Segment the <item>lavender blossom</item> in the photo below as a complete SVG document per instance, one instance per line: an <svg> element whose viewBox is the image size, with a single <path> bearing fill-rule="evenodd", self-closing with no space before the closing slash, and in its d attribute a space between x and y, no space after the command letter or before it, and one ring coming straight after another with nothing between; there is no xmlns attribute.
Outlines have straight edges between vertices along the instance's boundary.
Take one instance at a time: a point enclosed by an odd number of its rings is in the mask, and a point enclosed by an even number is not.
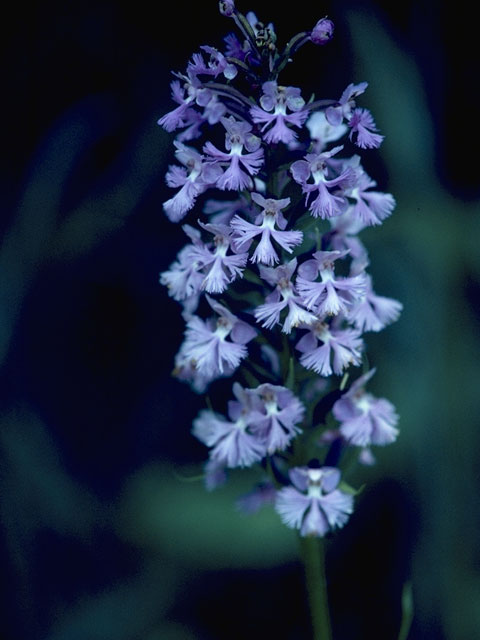
<svg viewBox="0 0 480 640"><path fill-rule="evenodd" d="M364 93L368 86L368 82L363 82L355 86L352 82L347 86L336 105L330 106L326 109L325 114L327 121L333 126L339 126L344 120L349 122L352 116L355 105L355 98Z"/></svg>
<svg viewBox="0 0 480 640"><path fill-rule="evenodd" d="M369 189L376 186L376 182L370 178L361 168L357 180L346 193L347 196L355 201L352 211L352 215L357 218L366 225L372 226L381 224L392 212L395 207L395 200L391 194L368 190Z"/></svg>
<svg viewBox="0 0 480 640"><path fill-rule="evenodd" d="M266 143L276 143L281 142L288 144L297 139L297 135L287 124L298 127L302 126L308 116L308 111L302 111L305 104L298 88L278 86L275 81L268 81L262 85L263 94L260 100L261 107L255 106L250 109L250 113L254 122L258 124L263 124L262 132L272 125L264 135L263 138ZM287 108L291 112L287 114Z"/></svg>
<svg viewBox="0 0 480 640"><path fill-rule="evenodd" d="M235 401L230 401L228 410L229 420L209 410L203 410L193 423L193 433L198 439L211 448L210 455L211 460L228 468L239 467L248 467L262 459L266 453L266 448L262 438L249 430L250 425L256 420L256 413L251 406L251 402L243 403L243 399L250 400L249 396L241 392L241 388L236 390L234 385L234 391L239 398Z"/></svg>
<svg viewBox="0 0 480 640"><path fill-rule="evenodd" d="M304 324L310 324L316 320L316 316L305 308L305 304L296 291L291 278L297 266L297 262L295 258L288 263L275 268L260 266L260 276L272 286L276 285L274 291L265 297L265 303L255 309L255 317L258 322L262 322L262 326L270 329L280 322L280 314L285 309L289 310L282 327L282 332L289 334L294 328Z"/></svg>
<svg viewBox="0 0 480 640"><path fill-rule="evenodd" d="M349 318L361 332L370 331L378 332L397 320L402 310L403 306L399 301L383 296L379 296L373 291L371 276L366 275L366 290L364 298L360 299L350 310L348 314Z"/></svg>
<svg viewBox="0 0 480 640"><path fill-rule="evenodd" d="M183 167L171 166L166 176L168 186L174 188L181 187L175 196L162 204L165 212L171 221L176 222L182 219L189 210L194 206L197 196L211 186L216 183L222 173L220 167L210 164L204 164L202 156L193 149L180 142L175 142L177 159L188 169L189 173Z"/></svg>
<svg viewBox="0 0 480 640"><path fill-rule="evenodd" d="M313 259L309 260L301 265L296 281L296 287L307 308L312 309L320 316L327 315L337 315L341 312L347 313L350 306L365 293L366 285L364 273L349 277L336 277L334 271L334 262L345 256L348 252L328 251L320 251L313 254ZM319 274L321 282L315 281Z"/></svg>
<svg viewBox="0 0 480 640"><path fill-rule="evenodd" d="M350 444L363 447L371 445L386 445L396 440L398 433L396 426L398 422L398 416L393 405L387 400L383 398L377 398L365 391L365 386L377 370L375 368L356 380L347 392L333 405L333 415L340 423L340 431L342 435Z"/></svg>
<svg viewBox="0 0 480 640"><path fill-rule="evenodd" d="M336 487L338 483L340 474L337 469L329 467L314 468L296 467L289 474L293 485L283 488L278 492L275 504L275 508L284 523L290 528L299 529L301 536L324 536L333 529L342 527L347 521L353 510L353 497Z"/></svg>
<svg viewBox="0 0 480 640"><path fill-rule="evenodd" d="M198 251L193 243L182 248L178 254L176 260L171 264L169 269L160 274L160 283L168 287L169 295L178 301L183 301L197 294L201 289L203 279L203 275L199 272L202 264L198 259ZM192 228L190 228L192 232L197 233L200 241L200 233ZM185 224L184 229L189 227Z"/></svg>
<svg viewBox="0 0 480 640"><path fill-rule="evenodd" d="M275 240L286 252L291 253L294 247L302 242L303 234L299 231L284 231L287 221L281 211L290 204L290 198L280 200L266 199L259 193L251 193L252 200L262 207L263 211L256 217L254 225L248 222L236 214L230 223L235 232L234 244L237 249L248 248L253 240L257 235L261 236L258 244L250 260L254 262L259 262L270 265L279 261L278 255L273 247L271 239ZM280 228L275 230L275 223Z"/></svg>
<svg viewBox="0 0 480 640"><path fill-rule="evenodd" d="M228 165L226 169L219 178L217 175L216 186L223 190L240 190L253 187L251 176L256 175L263 163L264 152L260 145L260 140L251 133L253 127L246 122L240 122L231 116L227 118L221 118L222 123L226 130L226 139L225 146L229 153L222 152L210 142L205 143L203 151L210 157L210 165L217 168ZM248 153L243 153L244 147Z"/></svg>
<svg viewBox="0 0 480 640"><path fill-rule="evenodd" d="M192 253L192 257L197 263L201 265L205 274L200 287L210 293L221 293L238 277L242 277L242 273L248 258L248 253L234 253L228 256L227 253L231 247L231 237L232 231L227 225L209 223L205 224L199 220L198 222L201 227L214 235L214 250L212 251L205 245L196 247Z"/></svg>
<svg viewBox="0 0 480 640"><path fill-rule="evenodd" d="M302 353L300 361L303 366L314 371L322 376L328 377L334 373L340 376L346 368L351 365L357 366L360 364L363 345L360 332L353 329L335 329L322 322L318 321L309 326L309 332L302 337L296 345L296 349Z"/></svg>
<svg viewBox="0 0 480 640"><path fill-rule="evenodd" d="M355 144L364 149L367 148L375 148L379 147L385 136L376 133L378 130L376 126L372 114L366 109L361 109L357 108L354 111L348 123L351 129L349 136L351 141L355 136Z"/></svg>
<svg viewBox="0 0 480 640"><path fill-rule="evenodd" d="M266 383L249 392L261 401L261 410L257 413L255 425L251 429L265 441L267 453L271 455L278 450L284 450L295 436L299 434L302 430L297 426L303 419L305 408L298 398L288 389L282 386Z"/></svg>
<svg viewBox="0 0 480 640"><path fill-rule="evenodd" d="M333 175L329 161L331 157L343 149L343 146L337 146L331 150L316 154L307 154L303 160L299 160L293 163L290 169L294 180L302 186L302 190L306 195L306 204L307 206L313 193L317 192L317 195L309 205L312 216L325 219L342 214L347 204L342 189L352 183L353 171L348 167L338 175ZM314 182L309 182L311 177Z"/></svg>
<svg viewBox="0 0 480 640"><path fill-rule="evenodd" d="M192 108L192 104L194 100L194 95L188 93L186 88L181 86L180 81L176 80L171 83L172 99L180 105L159 119L157 123L165 129L166 131L171 132L178 128L183 127L189 122L193 112Z"/></svg>
<svg viewBox="0 0 480 640"><path fill-rule="evenodd" d="M212 308L219 316L215 321L212 317L206 321L194 315L188 322L185 334L186 338L183 344L183 350L185 357L193 361L200 374L209 375L221 375L226 371L233 372L238 366L241 360L247 356L246 344L255 337L256 331L248 324L240 320L225 307L207 296L207 300Z"/></svg>

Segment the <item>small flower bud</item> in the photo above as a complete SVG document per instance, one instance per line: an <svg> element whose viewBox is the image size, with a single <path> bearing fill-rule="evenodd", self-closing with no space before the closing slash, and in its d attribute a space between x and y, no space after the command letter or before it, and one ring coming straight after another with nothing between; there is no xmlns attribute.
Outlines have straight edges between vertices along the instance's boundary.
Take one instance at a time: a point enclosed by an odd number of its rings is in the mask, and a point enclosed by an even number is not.
<svg viewBox="0 0 480 640"><path fill-rule="evenodd" d="M235 7L234 0L220 0L219 3L219 10L221 14L227 17L232 17L234 13L235 9Z"/></svg>
<svg viewBox="0 0 480 640"><path fill-rule="evenodd" d="M313 43L319 45L325 45L332 39L334 30L334 26L333 22L329 19L325 17L318 21L311 33L310 38Z"/></svg>

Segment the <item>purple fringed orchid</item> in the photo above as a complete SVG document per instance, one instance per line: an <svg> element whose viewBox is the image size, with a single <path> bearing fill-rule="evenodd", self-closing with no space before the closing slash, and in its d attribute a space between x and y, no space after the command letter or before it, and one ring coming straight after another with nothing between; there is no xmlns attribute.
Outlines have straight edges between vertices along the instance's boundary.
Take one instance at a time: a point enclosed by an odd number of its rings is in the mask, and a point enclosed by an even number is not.
<svg viewBox="0 0 480 640"><path fill-rule="evenodd" d="M163 203L164 211L172 222L179 222L194 205L198 195L204 192L209 186L213 186L221 176L222 172L219 166L204 162L203 156L193 149L175 140L177 158L185 167L171 166L166 175L166 182L169 187L180 189L175 196Z"/></svg>
<svg viewBox="0 0 480 640"><path fill-rule="evenodd" d="M253 428L258 418L258 411L255 407L255 397L248 393L237 383L232 387L236 399L228 402L228 419L209 410L203 410L193 423L193 433L198 439L211 448L209 459L228 468L241 467L247 467L261 460L266 454L265 442L255 432Z"/></svg>
<svg viewBox="0 0 480 640"><path fill-rule="evenodd" d="M336 126L340 124L345 120L350 128L350 132L349 136L350 140L354 140L355 144L361 148L378 148L385 137L377 133L377 129L372 115L367 109L361 108L355 108L355 98L362 94L366 89L369 83L363 82L357 85L351 84L346 88L337 104L326 109L325 114L327 119L332 125Z"/></svg>
<svg viewBox="0 0 480 640"><path fill-rule="evenodd" d="M256 399L261 401L261 408L257 415L255 424L251 430L264 440L267 452L270 456L278 450L282 451L290 444L291 440L301 432L299 424L302 420L305 412L305 408L299 399L286 387L265 383L249 391Z"/></svg>
<svg viewBox="0 0 480 640"><path fill-rule="evenodd" d="M166 131L171 132L179 128L184 128L183 132L179 134L178 141L183 141L195 139L200 135L200 127L206 122L213 124L217 123L227 110L215 91L203 85L190 66L185 74L174 74L182 81L176 80L171 83L172 99L180 105L158 120L158 124L163 127ZM204 108L202 113L195 109L195 105Z"/></svg>
<svg viewBox="0 0 480 640"><path fill-rule="evenodd" d="M347 442L353 445L364 447L371 445L386 445L393 442L397 438L398 432L397 428L398 418L395 408L389 401L383 398L378 398L365 391L365 386L377 370L374 368L356 380L349 389L333 406L333 415L340 423L340 432Z"/></svg>
<svg viewBox="0 0 480 640"><path fill-rule="evenodd" d="M311 468L303 467L295 467L290 472L291 486L285 487L278 491L275 503L275 509L279 514L282 520L288 527L300 530L300 536L307 536L312 535L323 537L332 529L342 527L347 521L353 510L353 496L337 488L340 478L340 473L338 469L330 467Z"/></svg>
<svg viewBox="0 0 480 640"><path fill-rule="evenodd" d="M356 181L352 187L346 191L346 195L355 202L352 208L352 216L356 217L364 224L370 226L379 225L391 214L395 207L395 199L391 194L368 190L376 186L376 182L369 177L362 169L359 169Z"/></svg>
<svg viewBox="0 0 480 640"><path fill-rule="evenodd" d="M210 56L208 63L206 65L202 54L199 53L193 54L192 59L187 68L190 72L196 76L201 74L206 75L210 75L215 78L222 73L227 80L232 80L237 74L237 69L234 64L229 63L226 57L219 51L213 47L207 45L199 47Z"/></svg>
<svg viewBox="0 0 480 640"><path fill-rule="evenodd" d="M222 152L209 141L203 147L204 152L209 156L210 166L218 167L227 167L218 178L215 184L219 189L240 191L244 189L249 189L253 187L253 182L251 177L257 174L264 161L264 151L260 146L261 140L251 133L252 127L249 123L236 120L232 116L220 119L226 131L225 146L228 152ZM247 153L243 153L245 147Z"/></svg>
<svg viewBox="0 0 480 640"><path fill-rule="evenodd" d="M183 348L184 356L194 363L195 368L203 375L212 376L222 375L227 372L232 373L238 366L240 362L247 354L246 344L256 336L257 331L245 322L240 320L225 307L208 296L207 301L218 316L216 320L211 318L206 321L194 315L187 323Z"/></svg>
<svg viewBox="0 0 480 640"><path fill-rule="evenodd" d="M344 257L349 252L329 251L318 251L313 254L313 258L303 263L299 268L296 283L296 287L307 308L315 311L318 316L337 315L341 312L346 313L353 303L364 295L366 288L365 275L361 274L350 277L336 277L334 270L334 261ZM319 283L315 280L319 275L321 279Z"/></svg>
<svg viewBox="0 0 480 640"><path fill-rule="evenodd" d="M351 130L349 136L350 140L354 139L355 144L361 148L365 149L370 148L378 148L385 137L377 132L378 130L371 114L367 109L361 108L356 108L353 113L348 123Z"/></svg>
<svg viewBox="0 0 480 640"><path fill-rule="evenodd" d="M192 104L196 97L184 87L182 87L180 81L176 80L171 83L171 88L172 98L179 106L166 114L156 122L167 131L172 132L176 129L186 126L190 122L193 113Z"/></svg>
<svg viewBox="0 0 480 640"><path fill-rule="evenodd" d="M358 366L361 362L361 355L363 348L363 343L360 332L354 329L337 329L322 322L318 321L307 327L309 331L296 343L296 349L301 352L300 362L306 369L311 369L322 376L327 377L333 374L341 375L346 368L351 365Z"/></svg>
<svg viewBox="0 0 480 640"><path fill-rule="evenodd" d="M281 211L290 204L290 198L278 200L270 198L265 199L260 193L252 193L251 197L254 202L263 208L262 212L255 218L255 225L236 215L234 216L230 224L235 233L234 238L234 244L237 250L248 249L253 239L260 234L260 240L250 260L256 262L271 265L279 261L278 256L272 244L272 239L290 254L294 247L302 243L303 235L302 231L285 231L287 221ZM280 229L275 229L276 224Z"/></svg>
<svg viewBox="0 0 480 640"><path fill-rule="evenodd" d="M183 225L184 232L192 239L192 244L186 246L179 253L175 262L171 265L169 270L160 274L160 282L168 287L170 296L179 301L184 301L204 290L208 293L222 293L232 281L241 276L247 261L248 253L236 253L227 254L231 247L231 238L232 230L228 225L210 223L206 224L198 221L199 226L214 236L213 243L206 244L202 242L200 232L189 225Z"/></svg>
<svg viewBox="0 0 480 640"><path fill-rule="evenodd" d="M397 320L404 306L398 301L394 299L382 296L378 296L373 290L372 285L372 280L370 275L366 275L366 289L365 296L354 305L350 310L348 314L349 320L353 322L356 328L363 332L368 331L378 332Z"/></svg>
<svg viewBox="0 0 480 640"><path fill-rule="evenodd" d="M337 146L330 150L320 153L308 153L303 160L295 161L291 166L290 170L295 181L302 186L302 191L306 196L306 202L313 217L327 219L341 214L346 209L346 202L343 192L344 188L351 185L355 174L349 166L338 175L332 175L332 170L329 162L330 158L343 149L343 146ZM313 193L318 193L312 201ZM308 181L312 178L313 182Z"/></svg>
<svg viewBox="0 0 480 640"><path fill-rule="evenodd" d="M352 83L347 86L342 95L336 104L328 107L325 111L326 120L333 126L338 126L344 121L349 122L355 107L355 98L364 93L368 86L368 82L363 82L356 85Z"/></svg>
<svg viewBox="0 0 480 640"><path fill-rule="evenodd" d="M232 229L226 225L209 223L205 224L199 220L198 223L203 229L214 235L214 247L213 251L206 245L199 245L192 251L192 258L202 267L202 271L205 275L201 283L200 287L209 293L221 293L238 277L242 277L242 273L247 261L248 253L233 253L227 256L227 253L231 247L231 241Z"/></svg>
<svg viewBox="0 0 480 640"><path fill-rule="evenodd" d="M361 273L368 261L368 253L366 248L358 236L358 233L364 229L366 225L353 215L353 207L352 204L342 216L330 219L329 221L331 228L330 237L332 250L347 253L352 260L351 272L355 271L354 265L360 265L360 267L356 272Z"/></svg>
<svg viewBox="0 0 480 640"><path fill-rule="evenodd" d="M305 104L298 88L278 86L275 81L267 81L262 86L263 94L260 99L261 108L256 105L249 110L254 122L263 125L261 129L262 133L267 129L262 138L267 144L282 142L286 144L293 142L297 139L297 134L287 125L291 125L301 128L308 116L308 110L302 110Z"/></svg>
<svg viewBox="0 0 480 640"><path fill-rule="evenodd" d="M316 320L316 316L307 310L304 303L296 291L291 279L297 266L297 259L295 258L286 264L273 268L260 266L260 275L270 286L275 286L275 290L265 298L265 303L256 308L254 314L257 322L262 322L262 326L271 329L280 322L280 315L283 309L288 309L288 313L283 323L282 332L289 334L294 328L304 324L310 324Z"/></svg>
<svg viewBox="0 0 480 640"><path fill-rule="evenodd" d="M183 229L193 242L183 247L178 254L176 259L170 266L168 270L160 274L160 283L168 287L169 295L178 301L184 301L196 295L201 289L204 276L200 272L202 264L198 259L198 250L196 244L201 243L200 232L189 225L183 225Z"/></svg>

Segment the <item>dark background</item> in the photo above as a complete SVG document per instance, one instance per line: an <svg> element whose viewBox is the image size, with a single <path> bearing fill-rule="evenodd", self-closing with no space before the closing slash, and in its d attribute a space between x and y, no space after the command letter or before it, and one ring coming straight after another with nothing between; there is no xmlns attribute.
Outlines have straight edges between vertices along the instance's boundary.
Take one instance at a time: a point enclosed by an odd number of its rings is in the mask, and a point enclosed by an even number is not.
<svg viewBox="0 0 480 640"><path fill-rule="evenodd" d="M183 70L190 55L204 43L219 47L234 24L219 15L216 2L162 5L105 2L17 4L3 26L3 170L0 263L1 453L0 496L3 596L2 635L9 640L160 640L276 637L295 640L309 637L301 568L297 561L295 536L271 512L248 518L237 513L232 502L250 486L249 472L234 474L228 486L209 495L200 483L185 480L200 473L206 451L189 435L191 421L205 400L169 376L183 330L178 307L158 284L158 273L167 268L184 242L182 230L166 220L161 205L171 194L163 182L172 155L171 137L155 123L170 108L170 70ZM349 82L369 81L362 105L370 107L386 140L367 160L370 173L397 198L397 210L382 228L364 232L378 293L400 299L406 307L399 322L378 335L367 335L369 357L379 370L374 391L389 398L400 410L402 435L396 445L377 452L377 467L359 470L357 486L367 483L348 526L329 542L327 563L335 639L398 638L402 590L413 594L414 620L409 638L472 640L480 629L478 407L479 228L477 23L445 3L417 2L301 3L281 8L271 1L254 7L239 1L237 6L275 24L280 42L327 15L336 22L335 40L323 49L306 45L282 79L320 97L337 97Z"/></svg>

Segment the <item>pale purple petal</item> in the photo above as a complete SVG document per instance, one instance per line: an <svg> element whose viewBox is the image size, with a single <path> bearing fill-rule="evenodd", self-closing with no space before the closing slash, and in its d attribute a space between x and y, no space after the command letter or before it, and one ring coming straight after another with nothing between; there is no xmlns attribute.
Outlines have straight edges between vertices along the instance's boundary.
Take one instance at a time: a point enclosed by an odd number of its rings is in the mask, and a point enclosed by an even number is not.
<svg viewBox="0 0 480 640"><path fill-rule="evenodd" d="M304 515L310 504L310 499L305 495L296 490L294 487L285 487L278 492L275 503L275 509L279 514L282 521L289 527L298 529L301 527Z"/></svg>
<svg viewBox="0 0 480 640"><path fill-rule="evenodd" d="M318 500L312 500L310 503L310 507L305 516L300 531L300 535L304 537L314 535L322 537L329 531L330 527L326 516L322 509L320 508Z"/></svg>

